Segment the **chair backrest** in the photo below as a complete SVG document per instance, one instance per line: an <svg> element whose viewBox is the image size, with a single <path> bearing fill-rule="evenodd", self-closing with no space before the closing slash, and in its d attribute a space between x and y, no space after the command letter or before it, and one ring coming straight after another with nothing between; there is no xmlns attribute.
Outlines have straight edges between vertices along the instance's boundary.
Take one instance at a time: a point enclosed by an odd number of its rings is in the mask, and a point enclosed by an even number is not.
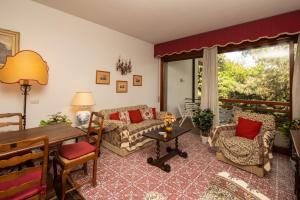
<svg viewBox="0 0 300 200"><path fill-rule="evenodd" d="M189 114L193 114L195 111L199 109L199 107L196 103L192 102L186 102L185 105L185 109Z"/></svg>
<svg viewBox="0 0 300 200"><path fill-rule="evenodd" d="M186 116L185 105L183 104L178 104L177 108L178 107L179 114L180 114L182 118Z"/></svg>
<svg viewBox="0 0 300 200"><path fill-rule="evenodd" d="M89 139L93 139L92 133L93 133L97 134L97 138L95 139L96 147L96 153L99 153L100 145L100 140L101 142L103 128L104 116L99 112L92 112L91 115L88 128L88 132L87 135Z"/></svg>
<svg viewBox="0 0 300 200"><path fill-rule="evenodd" d="M263 114L251 112L247 112L239 110L235 110L237 111L234 111L234 122L236 123L238 122L238 118L241 117L247 119L253 120L254 121L258 121L262 122L262 129L264 132L267 131L274 131L276 127L275 126L275 118L273 115Z"/></svg>
<svg viewBox="0 0 300 200"><path fill-rule="evenodd" d="M24 169L18 171L8 172L0 177L0 199L8 199L13 198L20 199L18 198L25 199L29 197L25 195L35 196L39 198L36 199L45 199L46 187L46 179L48 160L48 136L42 136L34 138L12 143L0 144L0 170L3 170L17 166L28 161L42 161L42 164L32 167L28 167ZM27 150L32 149L38 147L42 147L37 151L33 152Z"/></svg>
<svg viewBox="0 0 300 200"><path fill-rule="evenodd" d="M0 124L0 128L4 127L13 126L18 126L18 129L21 130L22 130L22 114L20 113L7 113L3 114L0 114L0 118L7 118L18 117L18 122L12 122L8 121L10 122L7 121L3 122L1 120Z"/></svg>

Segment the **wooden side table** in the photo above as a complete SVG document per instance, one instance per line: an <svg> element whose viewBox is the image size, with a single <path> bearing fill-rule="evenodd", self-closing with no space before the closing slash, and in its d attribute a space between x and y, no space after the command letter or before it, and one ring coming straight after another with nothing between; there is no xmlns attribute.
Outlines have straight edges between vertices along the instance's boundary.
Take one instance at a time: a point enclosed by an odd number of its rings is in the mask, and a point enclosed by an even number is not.
<svg viewBox="0 0 300 200"><path fill-rule="evenodd" d="M296 195L298 200L299 198L300 200L300 182L299 171L300 153L300 131L292 130L290 130L292 142L292 158L296 163L295 169L296 167L295 176L295 183L294 192Z"/></svg>

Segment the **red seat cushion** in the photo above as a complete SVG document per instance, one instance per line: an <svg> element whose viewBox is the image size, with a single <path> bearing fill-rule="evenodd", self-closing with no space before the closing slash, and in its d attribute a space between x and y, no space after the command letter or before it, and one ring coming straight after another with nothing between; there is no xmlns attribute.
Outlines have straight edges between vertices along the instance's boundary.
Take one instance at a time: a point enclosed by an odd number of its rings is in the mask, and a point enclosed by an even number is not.
<svg viewBox="0 0 300 200"><path fill-rule="evenodd" d="M152 108L153 118L153 119L157 119L156 108Z"/></svg>
<svg viewBox="0 0 300 200"><path fill-rule="evenodd" d="M75 159L90 153L95 151L96 147L92 145L85 141L83 141L78 143L72 144L63 145L60 150L60 156L61 156L69 160Z"/></svg>
<svg viewBox="0 0 300 200"><path fill-rule="evenodd" d="M129 110L128 113L129 113L130 121L133 123L138 123L142 121L143 121L142 115L141 114L139 110Z"/></svg>
<svg viewBox="0 0 300 200"><path fill-rule="evenodd" d="M119 113L120 112L116 112L111 114L110 114L109 118L112 120L120 120Z"/></svg>
<svg viewBox="0 0 300 200"><path fill-rule="evenodd" d="M35 180L41 180L42 169L39 169L32 172L24 174L24 175L10 181L0 183L0 191L3 191L16 186ZM40 185L37 185L33 187L20 192L12 196L3 198L0 198L2 200L19 200L28 198L37 194L41 191L42 187L41 189Z"/></svg>
<svg viewBox="0 0 300 200"><path fill-rule="evenodd" d="M246 119L239 117L238 120L238 124L236 130L236 136L247 138L252 140L259 134L262 124L262 122Z"/></svg>

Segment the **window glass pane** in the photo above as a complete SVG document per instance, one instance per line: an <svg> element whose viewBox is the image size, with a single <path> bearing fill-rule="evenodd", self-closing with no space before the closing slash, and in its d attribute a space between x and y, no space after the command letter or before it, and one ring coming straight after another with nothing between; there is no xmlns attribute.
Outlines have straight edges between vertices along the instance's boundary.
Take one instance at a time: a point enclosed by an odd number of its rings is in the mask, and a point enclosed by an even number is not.
<svg viewBox="0 0 300 200"><path fill-rule="evenodd" d="M289 102L289 45L287 44L280 45L233 52L221 54L218 55L218 63L219 70L218 74L219 84L219 94L220 98L233 99L261 100L272 101Z"/></svg>

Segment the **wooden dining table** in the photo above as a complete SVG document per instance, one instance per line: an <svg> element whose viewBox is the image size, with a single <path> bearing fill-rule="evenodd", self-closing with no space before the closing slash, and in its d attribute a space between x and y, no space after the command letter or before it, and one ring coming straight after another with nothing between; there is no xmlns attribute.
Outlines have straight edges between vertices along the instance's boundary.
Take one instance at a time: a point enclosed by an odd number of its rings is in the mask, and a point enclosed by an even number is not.
<svg viewBox="0 0 300 200"><path fill-rule="evenodd" d="M68 140L75 139L87 135L87 133L80 129L76 128L63 124L57 125L52 125L41 127L34 128L30 128L25 130L18 131L0 132L0 144L11 143L17 142L23 140L45 135L48 136L49 142L49 155L54 152L59 148L62 143ZM48 164L47 185L47 198L45 199L50 199L55 198L56 194L55 189L53 183L54 178L52 173L49 172L52 165L50 159ZM12 156L12 155L20 153L18 150L13 152L5 153L0 153L0 159L6 159ZM42 146L42 144L38 144L32 148L38 148Z"/></svg>
<svg viewBox="0 0 300 200"><path fill-rule="evenodd" d="M0 132L0 142L1 144L10 143L16 142L32 138L45 135L48 136L49 142L49 149L50 151L55 149L65 141L77 138L86 135L86 132L83 131L77 128L72 127L68 125L63 124L60 124L56 125L52 125L41 127L34 128L30 128L25 130L18 131ZM4 154L0 154L0 158L7 156L4 152ZM38 148L40 144L37 144L36 148ZM10 155L14 153L15 152L9 152Z"/></svg>

